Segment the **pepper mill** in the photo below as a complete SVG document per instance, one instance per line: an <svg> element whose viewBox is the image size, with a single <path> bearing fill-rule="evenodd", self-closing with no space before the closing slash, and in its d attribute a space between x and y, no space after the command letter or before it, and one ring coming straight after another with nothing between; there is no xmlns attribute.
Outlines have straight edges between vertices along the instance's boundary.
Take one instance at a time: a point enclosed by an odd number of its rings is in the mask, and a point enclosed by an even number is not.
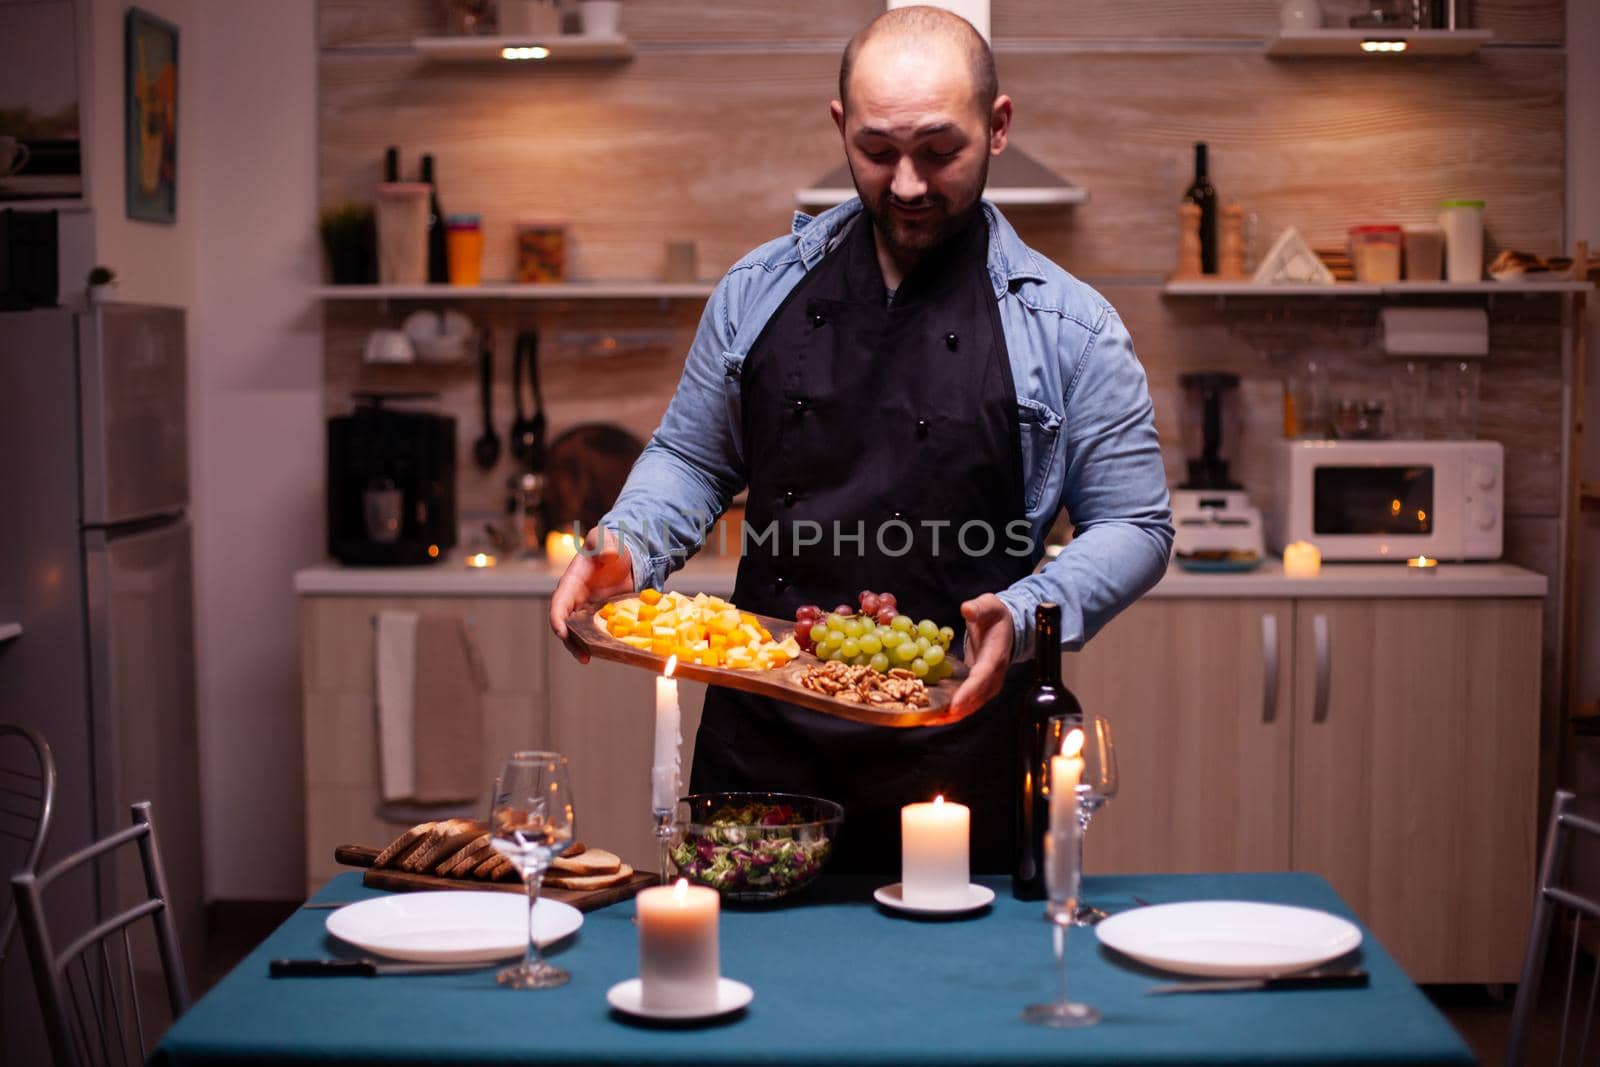
<svg viewBox="0 0 1600 1067"><path fill-rule="evenodd" d="M1229 202L1220 210L1220 226L1218 278L1236 280L1244 278L1242 222L1243 210L1237 202Z"/></svg>
<svg viewBox="0 0 1600 1067"><path fill-rule="evenodd" d="M1171 277L1178 280L1203 278L1200 232L1201 207L1192 202L1185 202L1179 206L1179 244L1177 269Z"/></svg>

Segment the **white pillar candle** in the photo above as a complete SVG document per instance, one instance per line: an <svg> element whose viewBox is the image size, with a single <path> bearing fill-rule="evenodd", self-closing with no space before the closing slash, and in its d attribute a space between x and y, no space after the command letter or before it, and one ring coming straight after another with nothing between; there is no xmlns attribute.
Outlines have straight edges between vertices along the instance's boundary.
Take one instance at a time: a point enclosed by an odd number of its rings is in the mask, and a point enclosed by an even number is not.
<svg viewBox="0 0 1600 1067"><path fill-rule="evenodd" d="M1315 545L1304 541L1295 541L1284 546L1283 554L1284 577L1295 578L1313 578L1318 576L1321 564L1320 552Z"/></svg>
<svg viewBox="0 0 1600 1067"><path fill-rule="evenodd" d="M670 809L676 805L680 767L681 717L676 679L671 677L676 665L676 656L671 656L662 675L656 679L655 730L654 756L652 774L652 809L657 811Z"/></svg>
<svg viewBox="0 0 1600 1067"><path fill-rule="evenodd" d="M547 561L551 567L565 569L577 555L580 547L580 542L573 533L566 531L552 531L547 534L545 545Z"/></svg>
<svg viewBox="0 0 1600 1067"><path fill-rule="evenodd" d="M1064 833L1077 822L1077 790L1084 768L1084 762L1080 755L1083 744L1083 731L1074 727L1064 740L1061 754L1051 757L1049 828L1050 833Z"/></svg>
<svg viewBox="0 0 1600 1067"><path fill-rule="evenodd" d="M679 879L674 885L645 888L636 897L642 1006L654 1010L709 1010L715 1006L720 973L718 940L719 896L716 890Z"/></svg>
<svg viewBox="0 0 1600 1067"><path fill-rule="evenodd" d="M902 900L909 905L931 907L957 907L967 902L970 877L969 853L970 811L966 805L945 802L941 795L930 803L915 803L902 807Z"/></svg>

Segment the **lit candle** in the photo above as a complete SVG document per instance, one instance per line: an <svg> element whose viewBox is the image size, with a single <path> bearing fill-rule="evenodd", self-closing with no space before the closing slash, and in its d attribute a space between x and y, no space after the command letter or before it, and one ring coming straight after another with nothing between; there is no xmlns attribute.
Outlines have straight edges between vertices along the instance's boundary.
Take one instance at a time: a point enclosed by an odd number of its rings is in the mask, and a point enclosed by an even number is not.
<svg viewBox="0 0 1600 1067"><path fill-rule="evenodd" d="M719 894L709 887L691 885L681 878L674 885L645 888L636 897L642 1006L655 1010L703 1010L715 1007L720 973L718 940Z"/></svg>
<svg viewBox="0 0 1600 1067"><path fill-rule="evenodd" d="M1050 780L1049 829L1051 833L1063 833L1076 822L1077 790L1084 768L1084 761L1080 755L1084 741L1083 730L1074 727L1065 737L1061 753L1051 758Z"/></svg>
<svg viewBox="0 0 1600 1067"><path fill-rule="evenodd" d="M1303 541L1296 541L1285 546L1283 550L1283 565L1285 578L1312 578L1319 575L1321 563L1320 552L1314 544Z"/></svg>
<svg viewBox="0 0 1600 1067"><path fill-rule="evenodd" d="M656 679L655 748L652 775L652 809L656 811L668 810L676 806L679 780L681 734L681 718L676 678L672 677L677 662L676 655L669 657L662 675Z"/></svg>
<svg viewBox="0 0 1600 1067"><path fill-rule="evenodd" d="M969 853L970 811L966 805L946 802L941 795L932 802L910 804L902 807L902 900L909 905L933 907L955 907L968 902L970 880Z"/></svg>
<svg viewBox="0 0 1600 1067"><path fill-rule="evenodd" d="M1431 574L1436 572L1439 560L1422 555L1417 557L1409 558L1406 563L1411 569Z"/></svg>
<svg viewBox="0 0 1600 1067"><path fill-rule="evenodd" d="M550 566L563 569L574 559L578 552L580 545L579 541L573 533L564 531L552 531L546 537L545 548L547 560Z"/></svg>
<svg viewBox="0 0 1600 1067"><path fill-rule="evenodd" d="M481 569L496 566L497 558L493 555L483 552L477 552L467 555L464 562L468 568Z"/></svg>

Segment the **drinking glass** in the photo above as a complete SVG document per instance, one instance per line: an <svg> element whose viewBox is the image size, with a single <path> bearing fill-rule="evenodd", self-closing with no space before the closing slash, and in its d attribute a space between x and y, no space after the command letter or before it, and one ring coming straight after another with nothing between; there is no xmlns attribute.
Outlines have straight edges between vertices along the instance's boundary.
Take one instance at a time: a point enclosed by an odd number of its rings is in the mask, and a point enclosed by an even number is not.
<svg viewBox="0 0 1600 1067"><path fill-rule="evenodd" d="M553 858L572 844L574 831L573 797L566 757L553 751L521 751L512 754L503 765L491 806L491 843L520 873L527 889L529 908L528 947L522 964L502 970L497 976L499 983L518 989L550 988L568 982L569 973L544 961L535 933L535 916L542 880Z"/></svg>
<svg viewBox="0 0 1600 1067"><path fill-rule="evenodd" d="M1111 721L1099 713L1053 715L1047 722L1045 753L1059 753L1068 733L1075 728L1083 730L1083 747L1080 753L1084 766L1077 790L1078 796L1077 813L1080 833L1074 835L1073 846L1077 851L1075 870L1082 872L1082 843L1095 813L1116 795L1118 788L1118 775L1114 740ZM1105 917L1107 913L1079 899L1071 923L1078 926L1093 925Z"/></svg>
<svg viewBox="0 0 1600 1067"><path fill-rule="evenodd" d="M1025 1022L1056 1028L1072 1028L1094 1025L1100 1021L1101 1013L1091 1005L1069 1000L1066 964L1066 949L1070 928L1078 923L1082 877L1081 860L1082 826L1070 823L1065 829L1054 828L1045 838L1045 875L1047 898L1045 917L1051 924L1054 955L1058 981L1057 998L1052 1002L1028 1005L1021 1014Z"/></svg>

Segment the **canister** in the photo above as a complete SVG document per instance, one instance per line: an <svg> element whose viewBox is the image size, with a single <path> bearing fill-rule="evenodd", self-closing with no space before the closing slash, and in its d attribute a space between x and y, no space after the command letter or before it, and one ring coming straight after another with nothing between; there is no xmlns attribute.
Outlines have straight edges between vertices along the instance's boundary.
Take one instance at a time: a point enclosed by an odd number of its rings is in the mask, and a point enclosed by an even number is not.
<svg viewBox="0 0 1600 1067"><path fill-rule="evenodd" d="M517 224L517 281L525 283L563 282L566 275L567 248L567 227L563 221L525 221Z"/></svg>
<svg viewBox="0 0 1600 1067"><path fill-rule="evenodd" d="M1442 276L1445 236L1443 228L1435 223L1404 226L1404 276L1406 281L1438 281Z"/></svg>
<svg viewBox="0 0 1600 1067"><path fill-rule="evenodd" d="M447 217L446 228L448 273L450 284L456 286L476 286L480 284L483 241L480 217L474 214L453 214Z"/></svg>
<svg viewBox="0 0 1600 1067"><path fill-rule="evenodd" d="M425 183L381 183L376 187L379 282L386 284L423 284L427 282L428 260L427 238L429 201L431 186Z"/></svg>
<svg viewBox="0 0 1600 1067"><path fill-rule="evenodd" d="M1438 221L1445 231L1446 277L1450 282L1476 282L1482 279L1483 257L1483 221L1484 201L1469 199L1448 199L1440 202Z"/></svg>
<svg viewBox="0 0 1600 1067"><path fill-rule="evenodd" d="M1402 230L1397 224L1354 226L1349 232L1349 250L1357 280L1366 283L1390 283L1399 281L1402 243Z"/></svg>

